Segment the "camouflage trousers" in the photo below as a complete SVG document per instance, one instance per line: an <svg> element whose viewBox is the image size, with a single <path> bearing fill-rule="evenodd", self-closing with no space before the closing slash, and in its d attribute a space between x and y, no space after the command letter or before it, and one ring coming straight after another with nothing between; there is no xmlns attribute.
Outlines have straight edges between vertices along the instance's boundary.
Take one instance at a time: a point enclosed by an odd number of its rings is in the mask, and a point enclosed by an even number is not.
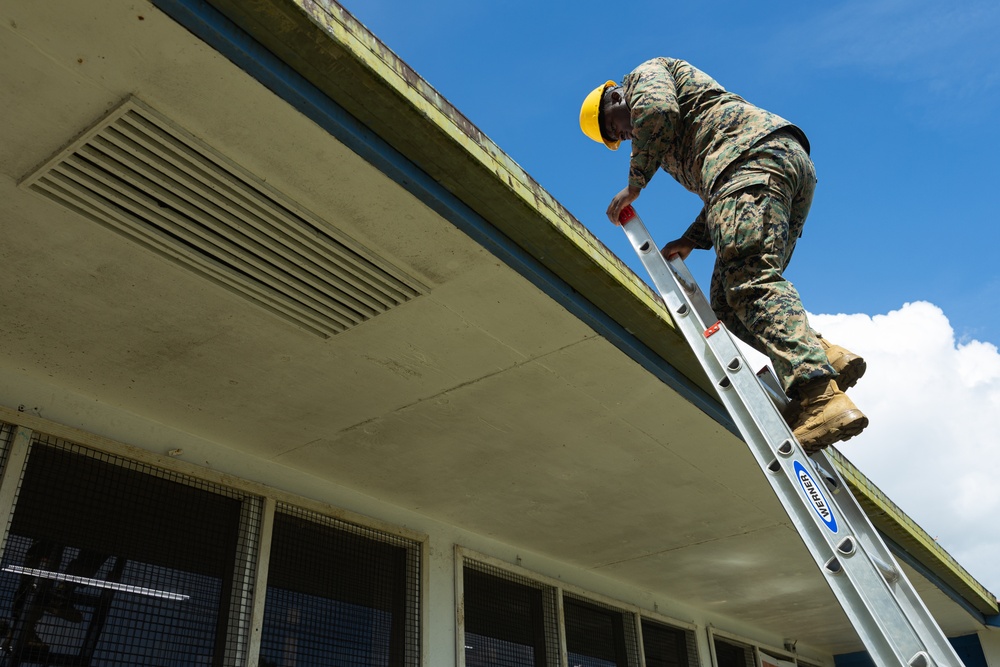
<svg viewBox="0 0 1000 667"><path fill-rule="evenodd" d="M731 333L767 356L786 391L812 379L837 376L808 321L797 289L782 275L790 260L812 202L816 179L813 163L801 145L788 132L780 131L759 142L726 169L717 181L711 202L706 208L706 224L717 255L710 290L712 307Z"/></svg>

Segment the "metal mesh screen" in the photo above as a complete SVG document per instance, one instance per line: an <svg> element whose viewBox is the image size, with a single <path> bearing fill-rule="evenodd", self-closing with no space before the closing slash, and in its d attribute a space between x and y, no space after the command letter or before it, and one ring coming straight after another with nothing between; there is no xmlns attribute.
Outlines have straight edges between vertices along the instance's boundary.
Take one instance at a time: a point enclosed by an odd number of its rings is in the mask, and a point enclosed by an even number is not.
<svg viewBox="0 0 1000 667"><path fill-rule="evenodd" d="M9 527L9 538L0 565L0 609L6 615L1 627L8 665L154 665L158 666L219 665L240 660L245 653L252 581L244 575L254 569L255 556L250 549L259 526L259 502L215 485L53 439L39 438L33 444L22 473L17 503Z"/></svg>
<svg viewBox="0 0 1000 667"><path fill-rule="evenodd" d="M563 601L567 651L570 667L626 667L639 664L637 653L634 620L632 615L602 604L564 595Z"/></svg>
<svg viewBox="0 0 1000 667"><path fill-rule="evenodd" d="M263 667L286 665L308 667L324 665L379 667L418 665L420 656L419 629L419 543L350 524L280 503L275 514L261 644L260 663Z"/></svg>
<svg viewBox="0 0 1000 667"><path fill-rule="evenodd" d="M464 650L466 667L556 667L559 663L558 627L555 606L555 590L492 566L467 560L463 569L464 611Z"/></svg>
<svg viewBox="0 0 1000 667"><path fill-rule="evenodd" d="M0 471L6 463L6 459L10 448L10 443L15 427L6 423L0 422Z"/></svg>
<svg viewBox="0 0 1000 667"><path fill-rule="evenodd" d="M643 648L646 667L693 667L699 664L695 637L693 631L673 627L647 619L642 619L642 630Z"/></svg>
<svg viewBox="0 0 1000 667"><path fill-rule="evenodd" d="M753 650L751 647L722 640L717 637L713 639L716 658L716 667L755 667L756 663Z"/></svg>

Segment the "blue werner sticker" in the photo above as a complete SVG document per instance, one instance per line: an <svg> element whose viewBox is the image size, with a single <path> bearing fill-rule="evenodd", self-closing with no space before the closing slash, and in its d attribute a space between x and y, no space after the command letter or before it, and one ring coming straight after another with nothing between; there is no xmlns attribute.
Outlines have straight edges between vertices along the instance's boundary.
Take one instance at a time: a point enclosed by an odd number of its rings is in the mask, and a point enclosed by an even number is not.
<svg viewBox="0 0 1000 667"><path fill-rule="evenodd" d="M834 533L838 532L837 520L830 505L827 501L820 487L802 464L798 461L794 461L794 469L799 483L817 514L828 528Z"/></svg>

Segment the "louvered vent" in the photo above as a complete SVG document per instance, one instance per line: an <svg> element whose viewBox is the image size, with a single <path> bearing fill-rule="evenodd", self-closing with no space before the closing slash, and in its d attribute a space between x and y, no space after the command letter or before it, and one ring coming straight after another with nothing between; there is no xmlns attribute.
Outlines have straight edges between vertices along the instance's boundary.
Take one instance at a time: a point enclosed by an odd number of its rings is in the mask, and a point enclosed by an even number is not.
<svg viewBox="0 0 1000 667"><path fill-rule="evenodd" d="M313 333L326 337L342 332L426 291L421 285L283 197L203 143L133 98L121 106L21 184L99 223Z"/></svg>

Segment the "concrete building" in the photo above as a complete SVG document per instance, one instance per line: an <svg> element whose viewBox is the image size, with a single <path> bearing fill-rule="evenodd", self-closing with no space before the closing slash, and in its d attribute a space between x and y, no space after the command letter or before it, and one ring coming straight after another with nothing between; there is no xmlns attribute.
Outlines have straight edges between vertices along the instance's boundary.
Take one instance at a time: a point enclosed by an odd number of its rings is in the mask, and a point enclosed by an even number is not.
<svg viewBox="0 0 1000 667"><path fill-rule="evenodd" d="M0 444L0 510L5 521L0 587L4 665L631 665L866 664L861 643L656 295L482 133L345 10L329 0L19 0L1 5L0 260ZM841 469L967 666L1000 665L997 600L844 459Z"/></svg>

